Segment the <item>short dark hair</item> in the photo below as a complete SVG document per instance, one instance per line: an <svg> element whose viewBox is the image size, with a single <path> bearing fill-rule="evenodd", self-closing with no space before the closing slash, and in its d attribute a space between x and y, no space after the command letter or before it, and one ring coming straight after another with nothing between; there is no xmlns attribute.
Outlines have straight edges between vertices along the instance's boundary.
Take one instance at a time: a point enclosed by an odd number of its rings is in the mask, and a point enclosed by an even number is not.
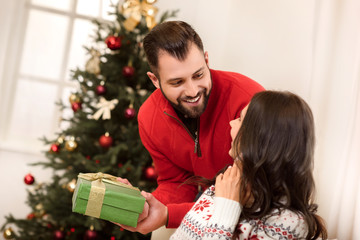
<svg viewBox="0 0 360 240"><path fill-rule="evenodd" d="M194 43L199 49L199 50L203 51L203 44L201 39L194 29L187 23L182 21L168 21L160 24L154 27L145 37L143 41L143 45L146 57L148 61L150 67L154 74L157 74L158 66L158 61L159 51L162 50L166 52L172 56L180 60L184 60L186 58L189 48L190 43Z"/></svg>

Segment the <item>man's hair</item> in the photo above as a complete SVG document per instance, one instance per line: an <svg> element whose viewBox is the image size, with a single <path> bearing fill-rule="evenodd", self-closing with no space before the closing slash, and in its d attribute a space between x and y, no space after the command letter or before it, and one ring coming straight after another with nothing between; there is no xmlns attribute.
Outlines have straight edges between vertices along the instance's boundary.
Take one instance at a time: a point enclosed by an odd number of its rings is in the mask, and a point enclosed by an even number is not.
<svg viewBox="0 0 360 240"><path fill-rule="evenodd" d="M190 43L194 43L203 53L203 45L202 41L199 36L192 27L188 24L182 21L167 21L169 22L164 22L154 27L145 37L143 41L143 45L147 60L151 69L156 76L158 73L158 60L159 52L162 50L179 60L184 60L188 54Z"/></svg>

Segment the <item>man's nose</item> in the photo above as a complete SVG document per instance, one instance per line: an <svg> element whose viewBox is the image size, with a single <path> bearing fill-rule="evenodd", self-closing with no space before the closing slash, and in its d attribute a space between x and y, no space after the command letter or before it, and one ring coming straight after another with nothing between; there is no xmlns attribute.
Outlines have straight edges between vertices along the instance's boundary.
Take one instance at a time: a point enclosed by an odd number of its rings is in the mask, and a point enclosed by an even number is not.
<svg viewBox="0 0 360 240"><path fill-rule="evenodd" d="M185 95L188 97L196 97L196 96L198 93L198 88L196 84L192 81L191 80L184 86L186 87L185 91Z"/></svg>

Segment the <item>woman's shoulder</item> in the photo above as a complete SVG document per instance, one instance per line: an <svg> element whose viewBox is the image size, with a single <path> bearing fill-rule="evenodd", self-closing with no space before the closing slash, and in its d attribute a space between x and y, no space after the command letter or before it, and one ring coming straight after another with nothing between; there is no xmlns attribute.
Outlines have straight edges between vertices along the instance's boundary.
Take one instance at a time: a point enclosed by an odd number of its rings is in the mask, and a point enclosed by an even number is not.
<svg viewBox="0 0 360 240"><path fill-rule="evenodd" d="M305 226L306 224L302 215L288 209L282 209L279 211L280 210L275 210L268 220L270 222L280 222L288 226L298 227L299 226Z"/></svg>
<svg viewBox="0 0 360 240"><path fill-rule="evenodd" d="M262 219L244 220L240 222L238 228L240 228L241 235L248 236L254 236L267 238L270 237L274 239L294 239L305 238L308 230L307 225L303 217L299 214L287 209L283 209L281 210L276 210L269 216Z"/></svg>

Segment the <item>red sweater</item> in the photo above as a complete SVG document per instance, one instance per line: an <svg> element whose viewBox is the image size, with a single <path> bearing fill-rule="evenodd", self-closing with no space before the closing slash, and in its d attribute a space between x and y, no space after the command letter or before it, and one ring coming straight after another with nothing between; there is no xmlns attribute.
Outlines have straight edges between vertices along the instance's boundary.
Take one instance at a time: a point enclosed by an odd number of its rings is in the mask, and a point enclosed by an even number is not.
<svg viewBox="0 0 360 240"><path fill-rule="evenodd" d="M198 131L200 152L195 153L195 141L184 126L171 105L164 97L159 89L155 90L140 108L138 116L139 131L142 142L152 157L158 176L158 188L152 193L157 199L168 207L169 218L167 228L174 228L179 226L182 219L192 206L198 191L194 185L180 185L188 178L195 175L210 179L214 177L217 172L228 164L232 164L232 160L228 153L231 146L230 127L229 122L239 116L240 112L248 103L254 94L265 89L261 85L241 74L214 70L210 70L213 82L213 86L205 112L201 115Z"/></svg>

